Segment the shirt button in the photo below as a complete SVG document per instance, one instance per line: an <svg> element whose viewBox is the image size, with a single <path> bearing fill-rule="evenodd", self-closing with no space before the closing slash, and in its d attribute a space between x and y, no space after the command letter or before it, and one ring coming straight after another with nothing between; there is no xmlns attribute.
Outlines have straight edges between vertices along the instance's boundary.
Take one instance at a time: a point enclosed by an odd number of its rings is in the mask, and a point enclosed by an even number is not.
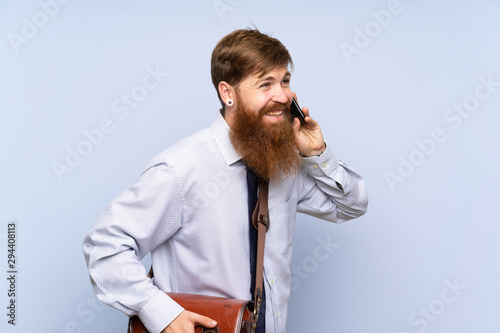
<svg viewBox="0 0 500 333"><path fill-rule="evenodd" d="M314 164L314 168L317 169L319 166L316 164Z"/></svg>
<svg viewBox="0 0 500 333"><path fill-rule="evenodd" d="M279 312L277 312L276 317L277 318L279 318L279 314L280 316Z"/></svg>
<svg viewBox="0 0 500 333"><path fill-rule="evenodd" d="M275 279L271 279L270 281L272 286L273 284L274 286L275 280Z"/></svg>
<svg viewBox="0 0 500 333"><path fill-rule="evenodd" d="M324 167L328 166L327 165L327 162L325 162L321 165Z"/></svg>

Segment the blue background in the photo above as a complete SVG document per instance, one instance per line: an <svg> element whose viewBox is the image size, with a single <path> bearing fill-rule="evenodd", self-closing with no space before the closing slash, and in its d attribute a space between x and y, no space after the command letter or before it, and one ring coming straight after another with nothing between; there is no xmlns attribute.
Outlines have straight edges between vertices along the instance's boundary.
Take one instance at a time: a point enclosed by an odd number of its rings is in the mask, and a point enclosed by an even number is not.
<svg viewBox="0 0 500 333"><path fill-rule="evenodd" d="M487 333L500 332L499 193L500 47L500 2L491 0L465 1L261 1L237 0L203 1L38 1L1 1L0 6L0 144L1 150L0 223L0 277L7 274L7 223L17 221L17 326L7 324L8 284L3 277L0 286L0 332L125 332L127 317L95 300L81 249L81 240L110 200L135 181L150 158L178 140L210 124L220 106L210 79L210 54L218 40L233 30L254 25L284 42L296 63L291 84L302 106L308 106L334 152L364 177L371 198L367 215L340 226L299 214L294 242L293 289L289 307L288 332L397 333L430 332ZM139 95L148 68L166 73L156 88ZM129 113L115 112L122 95L134 92L141 99ZM69 148L87 154L58 176L54 164L65 164ZM92 146L83 132L92 133L106 118L113 131L95 136ZM327 256L318 256L317 248L326 242L336 243ZM452 108L463 103L472 111L459 114ZM494 82L487 87L480 80Z"/></svg>

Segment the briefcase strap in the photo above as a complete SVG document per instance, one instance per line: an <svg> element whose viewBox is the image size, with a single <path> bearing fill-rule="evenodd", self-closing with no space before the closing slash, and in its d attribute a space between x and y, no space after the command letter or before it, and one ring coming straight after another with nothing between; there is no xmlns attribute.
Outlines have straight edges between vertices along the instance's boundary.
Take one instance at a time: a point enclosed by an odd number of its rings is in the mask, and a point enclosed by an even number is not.
<svg viewBox="0 0 500 333"><path fill-rule="evenodd" d="M254 298L254 315L252 327L252 332L255 332L258 320L262 300L263 286L263 267L265 243L265 234L269 228L268 203L268 192L269 184L267 180L259 177L259 193L257 203L252 216L252 222L255 228L257 228L258 237L257 242L256 267L255 287Z"/></svg>

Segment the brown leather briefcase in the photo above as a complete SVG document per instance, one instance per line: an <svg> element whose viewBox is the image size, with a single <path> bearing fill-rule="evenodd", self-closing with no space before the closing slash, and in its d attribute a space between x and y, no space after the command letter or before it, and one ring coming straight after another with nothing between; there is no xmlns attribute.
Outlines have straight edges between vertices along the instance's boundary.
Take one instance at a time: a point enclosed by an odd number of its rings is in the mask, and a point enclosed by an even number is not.
<svg viewBox="0 0 500 333"><path fill-rule="evenodd" d="M218 326L215 328L196 327L195 333L246 333L251 331L251 326L253 318L253 302L248 300L242 300L227 298L209 296L178 293L169 293L166 294L171 297L174 301L180 304L186 310L197 313L201 315L207 316L216 321ZM137 316L133 316L129 322L128 333L147 333L148 331Z"/></svg>

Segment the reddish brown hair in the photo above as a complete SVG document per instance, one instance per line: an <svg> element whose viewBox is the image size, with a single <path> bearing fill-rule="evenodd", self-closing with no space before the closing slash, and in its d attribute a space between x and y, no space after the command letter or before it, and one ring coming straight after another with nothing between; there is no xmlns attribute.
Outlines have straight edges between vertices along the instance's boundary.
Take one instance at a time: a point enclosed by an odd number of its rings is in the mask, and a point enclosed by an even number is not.
<svg viewBox="0 0 500 333"><path fill-rule="evenodd" d="M247 76L251 74L257 74L261 76L277 67L293 67L293 63L290 54L284 45L277 39L262 33L255 29L244 29L237 30L227 35L220 40L212 52L211 65L211 71L212 81L222 105L224 108L224 104L219 93L218 86L219 82L224 81L232 86L236 86Z"/></svg>

